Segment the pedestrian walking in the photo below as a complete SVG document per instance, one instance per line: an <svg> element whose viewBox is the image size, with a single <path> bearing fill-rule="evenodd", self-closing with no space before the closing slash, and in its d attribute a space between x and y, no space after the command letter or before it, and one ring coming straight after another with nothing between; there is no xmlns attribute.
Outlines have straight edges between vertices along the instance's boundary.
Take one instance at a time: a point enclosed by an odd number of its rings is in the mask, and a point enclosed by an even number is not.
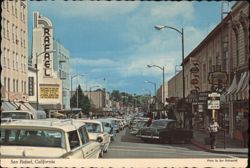
<svg viewBox="0 0 250 168"><path fill-rule="evenodd" d="M208 129L210 136L210 141L211 149L214 149L216 146L216 136L220 128L220 127L216 121L214 120L216 119L212 119L210 125L209 123Z"/></svg>
<svg viewBox="0 0 250 168"><path fill-rule="evenodd" d="M248 122L248 114L246 113L244 113L243 120L242 125L243 123L242 127L242 131L243 145L245 147L247 147L248 137L248 125L249 127Z"/></svg>

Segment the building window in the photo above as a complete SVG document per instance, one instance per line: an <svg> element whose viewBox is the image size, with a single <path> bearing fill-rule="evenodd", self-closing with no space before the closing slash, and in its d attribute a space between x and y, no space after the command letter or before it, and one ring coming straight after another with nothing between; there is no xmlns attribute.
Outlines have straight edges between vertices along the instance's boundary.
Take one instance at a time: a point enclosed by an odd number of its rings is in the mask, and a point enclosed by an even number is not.
<svg viewBox="0 0 250 168"><path fill-rule="evenodd" d="M24 82L24 92L26 95L26 82Z"/></svg>
<svg viewBox="0 0 250 168"><path fill-rule="evenodd" d="M7 21L7 38L9 41L9 26L10 24L8 20Z"/></svg>
<svg viewBox="0 0 250 168"><path fill-rule="evenodd" d="M13 58L12 56L13 60L13 70L15 70L15 52L13 52Z"/></svg>
<svg viewBox="0 0 250 168"><path fill-rule="evenodd" d="M15 79L13 79L13 92L15 92Z"/></svg>
<svg viewBox="0 0 250 168"><path fill-rule="evenodd" d="M10 78L8 78L8 91L10 91Z"/></svg>
<svg viewBox="0 0 250 168"><path fill-rule="evenodd" d="M12 26L12 39L14 44L15 42L15 38L14 40L15 35L14 34L15 30L13 29L15 29L15 25L13 23Z"/></svg>
<svg viewBox="0 0 250 168"><path fill-rule="evenodd" d="M15 2L11 1L12 5L12 13L14 16L14 3Z"/></svg>
<svg viewBox="0 0 250 168"><path fill-rule="evenodd" d="M18 92L18 79L16 82L16 92Z"/></svg>
<svg viewBox="0 0 250 168"><path fill-rule="evenodd" d="M4 48L4 50L3 55L4 53L3 58L3 66L6 66L6 48Z"/></svg>
<svg viewBox="0 0 250 168"><path fill-rule="evenodd" d="M7 80L6 82L6 77L4 77L4 84L5 90L7 90L7 86L6 88L7 85L6 84Z"/></svg>
<svg viewBox="0 0 250 168"><path fill-rule="evenodd" d="M203 72L202 77L203 84L204 83L206 83L207 76L206 75L207 73L206 68L206 64L203 64L203 69L202 74Z"/></svg>
<svg viewBox="0 0 250 168"><path fill-rule="evenodd" d="M23 79L21 82L21 90L23 94L23 89L24 91L23 86Z"/></svg>
<svg viewBox="0 0 250 168"><path fill-rule="evenodd" d="M2 22L3 27L2 25L3 33L3 37L6 38L6 34L5 30L6 24L6 19L4 17L2 21L3 23Z"/></svg>
<svg viewBox="0 0 250 168"><path fill-rule="evenodd" d="M245 57L245 62L248 63L249 61L249 45L248 44L249 42L248 29L244 28L243 31L244 29L244 43Z"/></svg>
<svg viewBox="0 0 250 168"><path fill-rule="evenodd" d="M10 68L10 60L9 62L10 52L8 48L7 53L7 67Z"/></svg>
<svg viewBox="0 0 250 168"><path fill-rule="evenodd" d="M16 54L16 68L18 71L18 54Z"/></svg>

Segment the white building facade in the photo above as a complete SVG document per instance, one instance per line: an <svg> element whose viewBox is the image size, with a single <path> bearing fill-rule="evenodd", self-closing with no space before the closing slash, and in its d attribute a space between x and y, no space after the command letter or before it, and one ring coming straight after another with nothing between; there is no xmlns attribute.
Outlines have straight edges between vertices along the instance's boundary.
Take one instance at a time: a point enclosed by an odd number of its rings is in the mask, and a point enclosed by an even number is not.
<svg viewBox="0 0 250 168"><path fill-rule="evenodd" d="M62 100L61 105L62 103L62 109L70 109L70 85L69 66L70 53L59 41L54 39L53 42L53 47L55 51L53 57L53 67L55 72L56 70L58 77L58 78L62 80Z"/></svg>
<svg viewBox="0 0 250 168"><path fill-rule="evenodd" d="M27 10L27 1L8 1L6 0L1 2L2 12L1 17L2 15L1 24L2 29L1 32L1 65L2 69L1 76L1 100L6 101L28 101L28 91L27 87L28 79L28 41Z"/></svg>
<svg viewBox="0 0 250 168"><path fill-rule="evenodd" d="M46 110L62 109L62 102L62 82L58 76L57 71L54 70L53 57L54 57L53 44L53 27L51 21L47 18L40 15L39 12L33 12L33 20L32 43L32 66L38 69L37 76L36 80L34 82L35 94L29 97L30 101L36 102L38 100L39 104Z"/></svg>

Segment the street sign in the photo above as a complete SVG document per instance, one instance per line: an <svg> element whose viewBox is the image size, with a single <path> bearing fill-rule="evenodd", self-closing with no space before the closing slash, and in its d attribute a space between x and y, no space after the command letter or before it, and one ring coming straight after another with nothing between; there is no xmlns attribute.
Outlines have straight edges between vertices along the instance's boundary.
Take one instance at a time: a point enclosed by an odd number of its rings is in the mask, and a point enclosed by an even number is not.
<svg viewBox="0 0 250 168"><path fill-rule="evenodd" d="M218 100L208 100L208 109L220 109L220 101Z"/></svg>
<svg viewBox="0 0 250 168"><path fill-rule="evenodd" d="M214 92L210 94L208 94L208 97L220 97L220 94L215 92Z"/></svg>
<svg viewBox="0 0 250 168"><path fill-rule="evenodd" d="M220 94L215 92L214 92L210 94L208 94L208 109L213 109L211 110L220 109Z"/></svg>

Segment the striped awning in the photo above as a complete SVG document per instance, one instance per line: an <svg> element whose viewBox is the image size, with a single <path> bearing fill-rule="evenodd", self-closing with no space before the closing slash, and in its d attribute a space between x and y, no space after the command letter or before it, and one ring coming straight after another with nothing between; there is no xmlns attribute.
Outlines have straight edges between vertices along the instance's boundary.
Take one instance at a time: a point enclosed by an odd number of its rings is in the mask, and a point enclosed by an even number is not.
<svg viewBox="0 0 250 168"><path fill-rule="evenodd" d="M237 89L234 96L234 100L241 100L241 96L242 92L244 89L243 87L247 84L245 84L247 79L248 73L249 72L245 72L241 74L241 77L237 87Z"/></svg>
<svg viewBox="0 0 250 168"><path fill-rule="evenodd" d="M226 100L229 101L231 100L232 102L234 95L235 91L236 93L237 87L236 76L235 74L232 82L230 86L227 91L226 96Z"/></svg>
<svg viewBox="0 0 250 168"><path fill-rule="evenodd" d="M7 111L16 110L16 107L11 104L11 103L6 101L2 101L2 105L1 108L3 111Z"/></svg>

